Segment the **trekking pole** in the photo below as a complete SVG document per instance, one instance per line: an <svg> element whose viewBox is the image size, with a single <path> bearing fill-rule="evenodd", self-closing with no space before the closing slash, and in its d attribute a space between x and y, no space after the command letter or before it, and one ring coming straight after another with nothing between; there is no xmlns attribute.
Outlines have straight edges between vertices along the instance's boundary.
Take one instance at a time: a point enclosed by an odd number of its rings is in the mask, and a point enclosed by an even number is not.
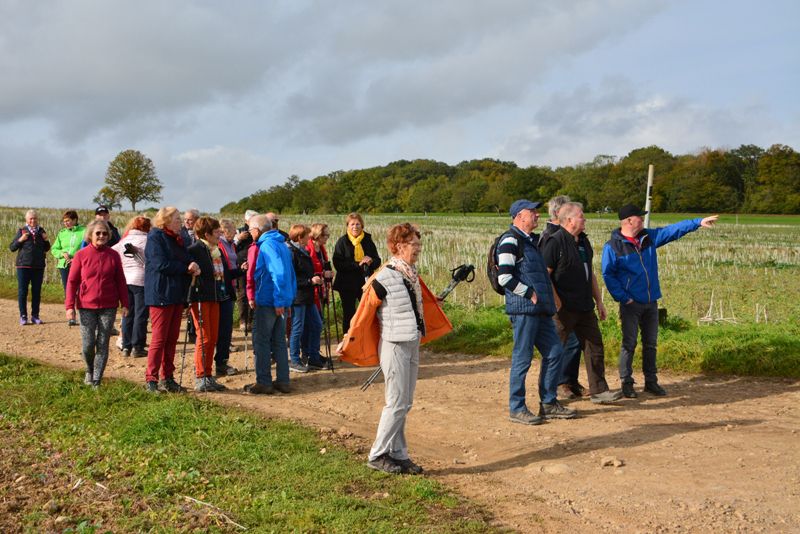
<svg viewBox="0 0 800 534"><path fill-rule="evenodd" d="M340 341L339 330L339 321L336 310L335 292L332 289L332 283L329 282L330 297L331 305L333 309L334 325L336 335L336 339L337 345ZM342 331L342 335L346 334Z"/></svg>
<svg viewBox="0 0 800 534"><path fill-rule="evenodd" d="M463 264L451 270L451 281L447 287L438 296L439 301L443 301L458 284L463 281L470 283L474 280L474 266L470 264ZM361 391L366 391L373 382L377 379L378 375L382 372L382 368L379 366L366 381L361 386Z"/></svg>
<svg viewBox="0 0 800 534"><path fill-rule="evenodd" d="M189 324L192 320L191 314L190 309L187 313L187 322L184 339L183 346L181 362L181 369L179 383L179 388L182 389L182 379L184 370L185 362L186 349L188 341L189 329ZM192 281L187 292L186 301L189 302L192 289L194 288L196 282L197 276L193 276Z"/></svg>
<svg viewBox="0 0 800 534"><path fill-rule="evenodd" d="M248 337L249 321L247 317L244 320L244 363L245 375L248 371ZM245 305L249 305L249 303Z"/></svg>
<svg viewBox="0 0 800 534"><path fill-rule="evenodd" d="M202 304L198 299L197 303L198 311L198 323L199 337L201 348L201 360L203 367L203 382L205 386L205 393L208 393L208 381L206 380L205 373L206 353L205 349L203 331L203 323ZM195 289L195 293L199 293L199 285Z"/></svg>

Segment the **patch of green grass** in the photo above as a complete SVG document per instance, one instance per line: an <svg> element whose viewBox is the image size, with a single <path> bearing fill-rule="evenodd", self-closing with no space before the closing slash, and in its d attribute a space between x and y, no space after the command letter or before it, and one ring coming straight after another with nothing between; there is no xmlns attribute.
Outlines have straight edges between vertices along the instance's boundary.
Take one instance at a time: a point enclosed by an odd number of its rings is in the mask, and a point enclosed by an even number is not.
<svg viewBox="0 0 800 534"><path fill-rule="evenodd" d="M41 303L59 303L63 304L64 300L64 291L59 278L59 282L45 283L42 286ZM16 301L17 299L18 286L16 276L4 275L0 274L0 298ZM29 290L28 301L30 304L30 292Z"/></svg>
<svg viewBox="0 0 800 534"><path fill-rule="evenodd" d="M700 373L707 372L756 376L800 377L800 329L797 325L749 324L736 325L726 324L698 326L677 315L668 315L667 323L659 328L658 365L660 369L669 369L674 371ZM502 307L483 308L475 310L447 304L444 309L454 325L453 332L426 346L435 351L475 354L487 354L510 357L513 344L511 326ZM621 331L618 317L613 312L607 320L599 323L603 336L607 366L616 365L621 343ZM640 342L634 364L641 365Z"/></svg>
<svg viewBox="0 0 800 534"><path fill-rule="evenodd" d="M98 392L81 385L82 374L44 367L30 361L0 354L0 409L4 430L25 435L36 451L45 445L63 456L58 465L70 466L71 476L101 482L117 495L118 508L110 520L119 531L171 531L185 529L186 495L210 503L252 531L393 532L397 531L490 532L487 515L432 480L421 477L397 477L371 471L345 449L319 440L312 430L285 421L265 420L244 411L183 395L151 396L136 384L107 379ZM20 515L27 529L37 530L44 518L30 510ZM90 531L95 518L76 518L73 531Z"/></svg>

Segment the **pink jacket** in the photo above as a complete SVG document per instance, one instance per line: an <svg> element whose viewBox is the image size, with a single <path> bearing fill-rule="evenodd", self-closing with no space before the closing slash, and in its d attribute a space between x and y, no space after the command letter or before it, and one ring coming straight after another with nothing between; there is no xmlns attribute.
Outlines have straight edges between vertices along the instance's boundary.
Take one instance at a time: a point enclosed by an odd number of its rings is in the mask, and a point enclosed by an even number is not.
<svg viewBox="0 0 800 534"><path fill-rule="evenodd" d="M65 309L69 310L75 307L82 309L98 309L123 307L127 308L129 304L127 286L119 254L111 248L105 246L97 248L90 244L77 252L74 257L70 269L66 291Z"/></svg>
<svg viewBox="0 0 800 534"><path fill-rule="evenodd" d="M246 293L248 301L255 301L255 279L254 279L256 263L259 252L259 247L257 241L254 241L247 250L247 258L248 268L246 272Z"/></svg>

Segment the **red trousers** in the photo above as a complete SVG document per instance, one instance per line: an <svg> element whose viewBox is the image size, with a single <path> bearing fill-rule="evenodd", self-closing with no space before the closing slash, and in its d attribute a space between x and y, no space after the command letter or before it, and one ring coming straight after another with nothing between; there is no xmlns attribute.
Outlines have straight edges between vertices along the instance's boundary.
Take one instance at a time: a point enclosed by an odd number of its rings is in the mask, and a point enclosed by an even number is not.
<svg viewBox="0 0 800 534"><path fill-rule="evenodd" d="M174 360L184 307L182 303L165 306L149 306L152 334L147 357L146 381L158 381L160 372L160 379L174 378Z"/></svg>
<svg viewBox="0 0 800 534"><path fill-rule="evenodd" d="M205 301L199 303L195 302L191 304L191 311L196 331L195 359L196 373L197 378L212 376L212 365L219 331L220 309L219 302L213 301ZM202 326L199 319L202 314ZM198 304L200 305L199 311Z"/></svg>

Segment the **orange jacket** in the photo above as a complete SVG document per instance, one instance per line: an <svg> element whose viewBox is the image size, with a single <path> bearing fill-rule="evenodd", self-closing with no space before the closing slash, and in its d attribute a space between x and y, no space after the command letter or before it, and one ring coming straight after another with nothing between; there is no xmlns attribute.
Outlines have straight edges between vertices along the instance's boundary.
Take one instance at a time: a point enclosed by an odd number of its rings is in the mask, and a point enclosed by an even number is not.
<svg viewBox="0 0 800 534"><path fill-rule="evenodd" d="M379 357L380 328L377 316L377 310L382 303L372 287L371 280L367 283L358 308L350 323L350 327L344 338L341 353L341 360L360 366L376 366L380 364ZM423 312L426 334L421 340L423 344L437 339L450 332L453 328L451 323L440 307L435 296L420 278L420 285L422 290Z"/></svg>

